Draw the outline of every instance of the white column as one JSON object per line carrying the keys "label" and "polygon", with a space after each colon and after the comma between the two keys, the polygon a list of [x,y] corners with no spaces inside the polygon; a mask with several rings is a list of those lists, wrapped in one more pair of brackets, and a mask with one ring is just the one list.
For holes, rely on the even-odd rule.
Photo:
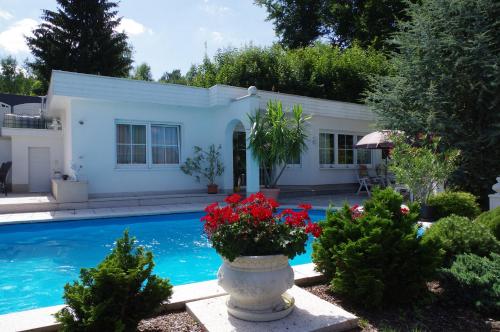
{"label": "white column", "polygon": [[495,191],[495,193],[489,195],[489,206],[490,210],[492,210],[500,206],[500,176],[496,178],[497,182],[492,187],[493,191]]}
{"label": "white column", "polygon": [[[260,191],[259,172],[259,164],[253,155],[251,148],[247,144],[246,153],[246,190],[247,194],[255,193]],[[248,138],[248,132],[247,135]]]}

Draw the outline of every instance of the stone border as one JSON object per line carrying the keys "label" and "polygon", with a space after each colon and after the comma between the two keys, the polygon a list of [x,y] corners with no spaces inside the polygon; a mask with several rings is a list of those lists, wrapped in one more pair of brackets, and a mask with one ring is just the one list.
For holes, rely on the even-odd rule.
{"label": "stone border", "polygon": [[[25,331],[57,331],[59,324],[53,319],[53,314],[63,308],[63,305],[47,307],[42,308],[0,315],[0,331],[4,332]],[[167,311],[184,309],[187,302],[191,302],[199,300],[222,296],[226,295],[225,291],[217,285],[217,279],[207,281],[176,286],[173,287],[173,294],[171,300],[163,305],[160,310]],[[295,285],[302,286],[317,283],[323,279],[323,275],[314,270],[314,263],[292,266],[295,276]]]}

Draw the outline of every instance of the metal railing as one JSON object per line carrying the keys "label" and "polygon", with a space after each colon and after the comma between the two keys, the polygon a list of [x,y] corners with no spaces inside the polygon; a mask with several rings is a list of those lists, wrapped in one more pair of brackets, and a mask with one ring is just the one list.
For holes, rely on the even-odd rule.
{"label": "metal railing", "polygon": [[20,115],[18,114],[8,113],[4,114],[2,127],[11,128],[17,128],[38,129],[54,129],[52,126],[52,119],[40,116]]}

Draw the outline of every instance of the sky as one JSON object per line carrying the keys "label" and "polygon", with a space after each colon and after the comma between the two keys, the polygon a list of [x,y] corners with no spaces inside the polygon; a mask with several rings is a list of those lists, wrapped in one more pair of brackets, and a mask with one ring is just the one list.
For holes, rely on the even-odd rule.
{"label": "sky", "polygon": [[[119,6],[119,14],[122,18],[120,29],[126,32],[134,49],[133,57],[136,63],[146,62],[151,66],[154,78],[158,79],[164,72],[179,68],[184,74],[192,64],[200,63],[205,53],[205,42],[208,55],[212,56],[218,49],[231,46],[238,47],[251,43],[261,46],[270,45],[277,40],[272,23],[265,20],[266,14],[265,9],[254,4],[252,0],[121,0]],[[31,55],[23,37],[28,34],[41,22],[42,9],[56,10],[56,0],[0,0],[0,58],[11,54],[21,63]]]}

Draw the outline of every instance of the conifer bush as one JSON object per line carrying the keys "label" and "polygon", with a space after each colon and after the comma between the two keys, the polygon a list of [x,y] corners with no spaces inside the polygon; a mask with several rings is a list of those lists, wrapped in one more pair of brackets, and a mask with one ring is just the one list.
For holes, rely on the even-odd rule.
{"label": "conifer bush", "polygon": [[476,218],[475,222],[478,223],[482,224],[488,227],[495,237],[500,241],[500,207],[496,207],[495,209],[485,212],[480,215]]}
{"label": "conifer bush", "polygon": [[464,254],[458,255],[451,267],[441,271],[441,277],[442,285],[445,289],[445,294],[448,298],[476,308],[480,311],[487,313],[494,313],[498,317],[500,310],[500,255],[492,253],[489,257],[482,257],[472,254]]}
{"label": "conifer bush", "polygon": [[465,192],[446,191],[444,192],[438,193],[429,197],[427,204],[433,208],[434,219],[437,220],[454,214],[454,215],[466,217],[471,219],[475,218],[482,212],[475,196],[469,193]]}
{"label": "conifer bush", "polygon": [[317,268],[329,278],[331,289],[366,307],[380,307],[388,305],[413,301],[426,290],[425,282],[431,279],[441,263],[441,252],[434,242],[425,243],[417,236],[419,211],[418,205],[402,206],[402,196],[391,189],[373,191],[372,198],[365,202],[364,208],[357,206],[350,207],[346,205],[336,212],[328,212],[325,221],[319,222],[323,233],[313,244],[313,261],[317,264]]}
{"label": "conifer bush", "polygon": [[423,241],[426,243],[434,243],[444,250],[445,254],[444,263],[444,267],[450,267],[456,256],[465,253],[471,253],[483,257],[489,255],[491,252],[500,253],[500,242],[496,239],[487,226],[477,222],[472,222],[469,218],[452,215],[441,219],[432,225],[423,235]]}
{"label": "conifer bush", "polygon": [[152,274],[154,265],[152,252],[144,251],[144,247],[136,246],[136,238],[130,238],[127,229],[123,236],[116,241],[116,245],[110,254],[95,268],[82,268],[80,274],[80,280],[65,285],[63,298],[68,305],[56,314],[57,321],[61,323],[61,331],[135,331],[140,320],[154,313],[161,303],[172,296],[172,287],[167,279],[163,279]]}

